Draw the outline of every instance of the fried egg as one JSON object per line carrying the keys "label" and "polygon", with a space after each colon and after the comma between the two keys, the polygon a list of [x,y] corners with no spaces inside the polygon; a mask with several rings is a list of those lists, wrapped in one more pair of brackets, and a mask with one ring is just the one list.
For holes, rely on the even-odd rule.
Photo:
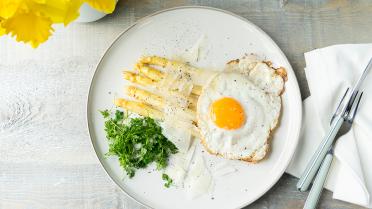
{"label": "fried egg", "polygon": [[281,99],[280,95],[284,87],[284,79],[279,75],[269,66],[251,57],[230,62],[227,66],[227,72],[223,72],[217,75],[208,82],[203,88],[197,104],[197,122],[201,137],[201,142],[210,153],[222,156],[231,159],[238,159],[252,162],[256,162],[264,158],[269,148],[268,140],[271,132],[277,125],[281,110]]}

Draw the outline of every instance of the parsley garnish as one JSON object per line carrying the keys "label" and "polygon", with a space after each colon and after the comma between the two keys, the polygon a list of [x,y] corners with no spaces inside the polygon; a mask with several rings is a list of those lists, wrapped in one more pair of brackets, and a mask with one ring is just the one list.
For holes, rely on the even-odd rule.
{"label": "parsley garnish", "polygon": [[170,186],[173,182],[173,181],[167,174],[163,173],[162,175],[162,179],[167,182],[164,183],[164,186],[168,188],[170,187]]}
{"label": "parsley garnish", "polygon": [[110,114],[109,110],[102,110],[104,111],[100,111],[100,112],[104,118],[108,118],[110,115]]}
{"label": "parsley garnish", "polygon": [[113,115],[109,110],[100,111],[106,120],[105,125],[106,136],[109,144],[109,151],[105,154],[108,156],[118,156],[120,165],[121,165],[131,179],[135,174],[136,169],[144,168],[150,163],[155,162],[157,166],[157,169],[164,169],[167,165],[169,156],[178,152],[177,147],[162,134],[162,129],[154,119],[148,117],[138,118],[128,118],[128,114],[118,110]]}

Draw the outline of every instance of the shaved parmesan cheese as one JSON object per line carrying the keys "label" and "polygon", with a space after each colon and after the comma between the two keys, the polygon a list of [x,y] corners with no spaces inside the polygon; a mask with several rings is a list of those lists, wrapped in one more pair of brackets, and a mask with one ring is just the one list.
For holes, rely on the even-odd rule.
{"label": "shaved parmesan cheese", "polygon": [[166,105],[178,107],[183,108],[187,108],[189,104],[188,97],[189,96],[183,96],[185,95],[178,94],[174,92],[169,92],[164,92],[160,93],[164,95],[162,95],[166,100]]}
{"label": "shaved parmesan cheese", "polygon": [[195,143],[196,145],[195,141],[187,152],[180,152],[176,154],[171,156],[169,159],[169,163],[166,169],[165,168],[165,173],[172,179],[174,184],[179,187],[183,187],[184,180],[188,169],[190,165],[192,157],[193,157],[195,150]]}
{"label": "shaved parmesan cheese", "polygon": [[169,119],[171,118],[166,118],[164,122],[161,124],[163,129],[163,133],[165,137],[166,137],[172,142],[173,142],[181,153],[186,153],[189,149],[190,144],[191,140],[191,135],[190,128],[186,126],[190,124],[180,121],[176,123],[172,120]]}
{"label": "shaved parmesan cheese", "polygon": [[160,88],[163,90],[173,91],[178,92],[182,95],[186,96],[190,95],[193,85],[191,78],[191,75],[185,70],[171,69],[167,70],[168,68],[167,66],[166,69],[166,76],[161,80],[160,84]]}
{"label": "shaved parmesan cheese", "polygon": [[167,102],[166,102],[164,106],[163,111],[165,115],[165,118],[169,118],[169,120],[180,121],[184,122],[189,124],[188,127],[191,127],[193,119],[194,120],[195,120],[195,116],[189,109],[180,107]]}
{"label": "shaved parmesan cheese", "polygon": [[205,35],[203,33],[189,50],[188,48],[185,53],[184,53],[182,57],[188,62],[198,62],[199,60],[200,53],[201,47],[205,39]]}
{"label": "shaved parmesan cheese", "polygon": [[203,158],[201,154],[199,152],[198,154],[194,156],[194,160],[190,166],[190,168],[184,183],[185,191],[186,189],[186,194],[188,198],[193,199],[204,194],[208,193],[209,190],[210,192],[211,186],[213,181],[212,176],[206,166]]}
{"label": "shaved parmesan cheese", "polygon": [[228,163],[224,162],[225,163],[221,163],[217,164],[215,168],[213,169],[212,174],[214,178],[220,178],[225,176],[236,172],[238,170],[235,167]]}

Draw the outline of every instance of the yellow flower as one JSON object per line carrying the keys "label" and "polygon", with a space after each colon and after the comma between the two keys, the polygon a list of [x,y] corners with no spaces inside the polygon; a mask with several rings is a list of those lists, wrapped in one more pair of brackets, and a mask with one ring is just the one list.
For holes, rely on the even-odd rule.
{"label": "yellow flower", "polygon": [[36,11],[37,11],[45,16],[49,17],[53,22],[54,23],[64,23],[65,27],[67,25],[74,20],[79,16],[79,9],[81,6],[83,2],[82,0],[34,0],[28,2],[28,7],[33,9],[31,10]]}
{"label": "yellow flower", "polygon": [[18,9],[21,5],[22,4],[22,0],[0,0],[0,17],[6,19],[13,16]]}
{"label": "yellow flower", "polygon": [[108,14],[113,12],[115,8],[116,2],[116,0],[85,0],[90,6],[98,10]]}
{"label": "yellow flower", "polygon": [[45,42],[53,32],[52,23],[62,23],[66,26],[67,25],[79,16],[79,10],[82,4],[86,2],[94,8],[105,13],[111,13],[115,10],[116,0],[0,0],[0,36],[6,34],[16,37],[16,40],[31,44],[31,46],[36,47],[41,43]]}
{"label": "yellow flower", "polygon": [[5,29],[1,26],[2,24],[3,19],[0,17],[0,36],[1,36],[5,34]]}
{"label": "yellow flower", "polygon": [[0,26],[0,36],[4,35],[5,33],[5,29]]}
{"label": "yellow flower", "polygon": [[39,15],[29,12],[24,11],[20,11],[15,15],[7,20],[3,21],[2,25],[5,30],[5,34],[11,34],[12,36],[16,36],[16,40],[19,42],[29,43],[35,48],[41,43],[45,42],[51,34],[53,30],[51,26],[52,22],[50,18]]}

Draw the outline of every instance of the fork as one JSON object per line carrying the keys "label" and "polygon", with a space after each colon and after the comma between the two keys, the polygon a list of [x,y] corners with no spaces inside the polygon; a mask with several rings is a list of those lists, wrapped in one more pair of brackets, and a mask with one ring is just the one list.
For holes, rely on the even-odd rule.
{"label": "fork", "polygon": [[[318,202],[321,195],[322,190],[331,165],[333,160],[334,143],[327,153],[324,159],[316,177],[314,181],[304,206],[304,209],[312,209],[316,208]],[[363,93],[356,92],[355,97],[355,101],[351,106],[346,113],[346,117],[345,117],[340,129],[336,136],[338,138],[345,134],[349,132],[351,128],[359,106]],[[349,89],[347,89],[337,109],[340,108],[340,105],[344,99]],[[331,123],[332,123],[334,118],[332,118]]]}
{"label": "fork", "polygon": [[357,81],[354,85],[350,93],[347,91],[344,96],[340,103],[336,111],[333,115],[333,119],[329,128],[321,142],[307,165],[296,186],[300,191],[307,191],[310,185],[321,165],[328,151],[332,146],[335,140],[335,138],[344,121],[347,116],[347,112],[350,111],[351,107],[354,103],[358,92],[363,82],[368,74],[372,69],[372,58],[371,58],[363,72]]}

